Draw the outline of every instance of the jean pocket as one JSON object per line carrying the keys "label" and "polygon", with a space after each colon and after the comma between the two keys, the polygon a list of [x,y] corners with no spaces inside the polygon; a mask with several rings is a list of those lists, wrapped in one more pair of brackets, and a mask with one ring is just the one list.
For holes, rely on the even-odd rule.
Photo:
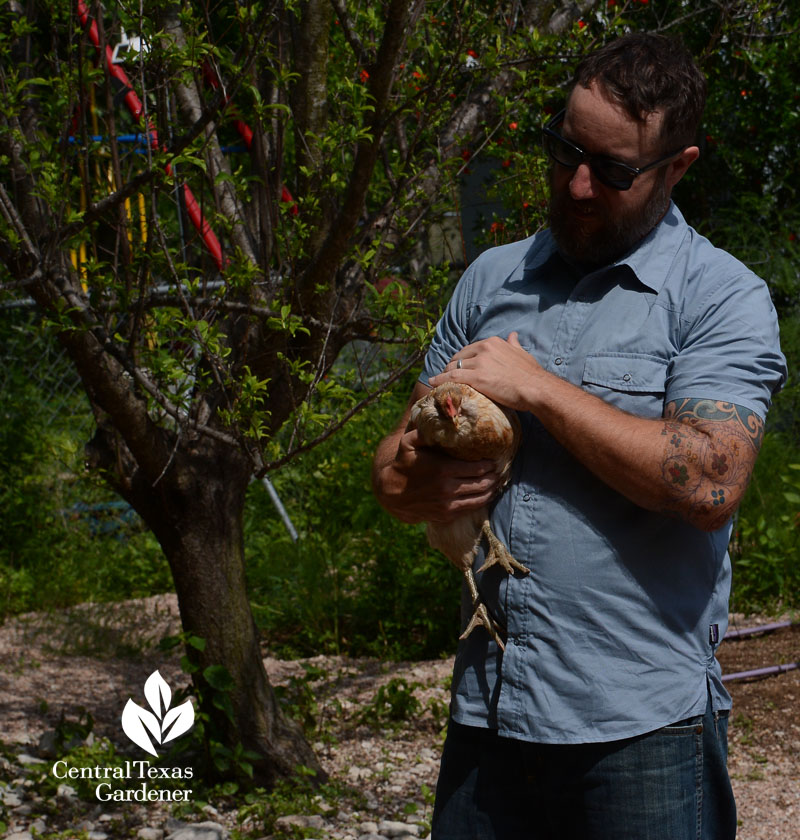
{"label": "jean pocket", "polygon": [[698,735],[703,733],[703,715],[697,715],[674,723],[664,727],[659,732],[670,735],[694,734]]}

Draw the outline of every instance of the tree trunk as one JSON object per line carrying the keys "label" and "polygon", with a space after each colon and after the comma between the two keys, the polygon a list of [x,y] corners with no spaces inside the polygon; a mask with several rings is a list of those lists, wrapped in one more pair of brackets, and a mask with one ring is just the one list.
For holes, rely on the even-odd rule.
{"label": "tree trunk", "polygon": [[[252,762],[258,782],[270,788],[278,779],[292,776],[300,764],[312,770],[320,782],[326,777],[299,725],[283,714],[263,666],[257,630],[247,595],[244,564],[243,509],[252,466],[245,455],[217,442],[197,441],[197,447],[177,452],[163,476],[154,485],[122,455],[122,447],[109,445],[109,436],[99,429],[87,450],[93,464],[114,465],[114,475],[105,474],[145,520],[157,538],[171,567],[184,631],[205,641],[204,651],[188,646],[187,655],[199,669],[193,680],[218,731],[217,739],[230,748],[241,742],[243,748],[259,753],[264,759]],[[212,691],[201,675],[209,665],[224,665],[233,680],[230,698],[233,721],[212,704]],[[121,472],[127,475],[119,482]]]}

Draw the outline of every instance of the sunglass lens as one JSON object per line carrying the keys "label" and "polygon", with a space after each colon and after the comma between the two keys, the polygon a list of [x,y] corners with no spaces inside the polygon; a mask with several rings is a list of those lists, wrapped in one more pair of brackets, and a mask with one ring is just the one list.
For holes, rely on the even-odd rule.
{"label": "sunglass lens", "polygon": [[611,161],[600,159],[592,160],[592,168],[600,181],[608,186],[620,190],[626,190],[630,188],[633,182],[634,175],[626,169]]}
{"label": "sunglass lens", "polygon": [[544,148],[551,158],[561,165],[570,169],[576,169],[583,161],[588,161],[595,175],[603,184],[618,190],[628,190],[632,185],[636,173],[612,160],[599,157],[587,157],[582,150],[560,136],[557,132],[547,129],[543,133]]}
{"label": "sunglass lens", "polygon": [[559,136],[552,134],[544,134],[546,152],[557,162],[569,168],[575,168],[579,166],[583,159],[583,154],[576,148]]}

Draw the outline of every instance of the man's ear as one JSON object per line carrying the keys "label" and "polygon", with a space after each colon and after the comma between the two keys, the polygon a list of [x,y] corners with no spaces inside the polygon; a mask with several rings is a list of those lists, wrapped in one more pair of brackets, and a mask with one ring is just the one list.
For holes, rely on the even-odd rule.
{"label": "man's ear", "polygon": [[668,165],[665,178],[667,190],[671,191],[684,175],[688,169],[697,159],[700,153],[698,146],[689,146],[676,158]]}

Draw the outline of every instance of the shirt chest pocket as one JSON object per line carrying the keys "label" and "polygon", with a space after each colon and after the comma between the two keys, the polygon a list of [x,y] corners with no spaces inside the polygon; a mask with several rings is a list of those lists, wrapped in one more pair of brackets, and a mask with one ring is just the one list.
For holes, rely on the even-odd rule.
{"label": "shirt chest pocket", "polygon": [[584,390],[625,411],[641,417],[654,418],[663,416],[667,361],[659,357],[645,354],[623,353],[594,353],[586,357],[582,380]]}

